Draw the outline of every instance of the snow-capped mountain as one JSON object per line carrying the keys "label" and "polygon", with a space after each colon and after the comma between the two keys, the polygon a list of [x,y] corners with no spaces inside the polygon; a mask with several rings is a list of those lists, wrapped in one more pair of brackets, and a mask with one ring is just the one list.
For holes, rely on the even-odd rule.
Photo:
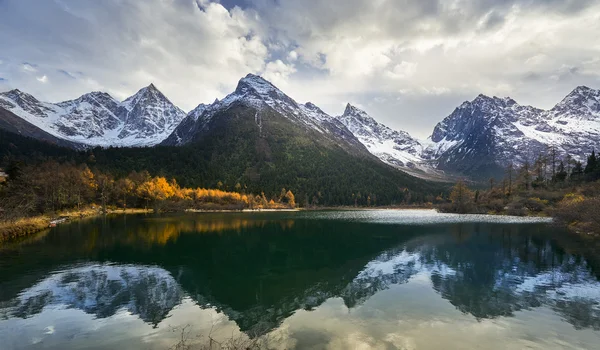
{"label": "snow-capped mountain", "polygon": [[66,140],[92,146],[151,146],[159,143],[173,131],[185,116],[184,112],[172,104],[155,86],[151,84],[123,102],[118,101],[105,92],[94,92],[86,94],[74,100],[66,101],[54,104],[40,101],[33,96],[16,89],[0,94],[0,108],[6,109],[26,121],[54,136]]}
{"label": "snow-capped mountain", "polygon": [[431,143],[424,152],[424,157],[435,161],[440,169],[475,175],[490,176],[498,172],[509,163],[522,163],[527,159],[531,159],[545,150],[544,143],[534,138],[527,137],[525,130],[541,130],[545,127],[541,115],[543,111],[529,106],[522,106],[509,98],[488,97],[484,95],[480,95],[472,101],[463,103],[451,114],[436,126],[430,139]]}
{"label": "snow-capped mountain", "polygon": [[[377,158],[387,164],[415,176],[433,179],[446,179],[454,173],[480,178],[499,175],[509,163],[521,164],[530,161],[553,146],[560,155],[570,154],[574,159],[583,160],[600,142],[600,91],[581,86],[575,89],[551,110],[545,110],[518,104],[514,99],[481,95],[460,105],[451,114],[436,125],[429,139],[421,141],[402,131],[394,130],[376,121],[364,111],[349,104],[341,117],[332,117],[311,102],[300,104],[260,76],[250,74],[240,80],[234,92],[210,104],[201,104],[186,115],[183,111],[174,106],[152,83],[121,103],[102,91],[89,93],[76,99],[55,104],[42,102],[30,95],[16,89],[0,94],[0,108],[20,117],[25,123],[15,123],[14,117],[2,121],[11,131],[34,137],[47,133],[45,139],[56,138],[85,145],[114,146],[151,146],[159,144],[178,146],[196,141],[214,132],[215,128],[223,128],[226,120],[244,115],[243,120],[253,122],[247,127],[258,131],[258,137],[264,138],[266,133],[274,132],[280,137],[302,134],[322,146],[337,145],[352,154]],[[270,146],[264,144],[259,147],[269,159]],[[286,118],[287,131],[280,130],[283,126],[276,118]]]}
{"label": "snow-capped mountain", "polygon": [[151,83],[149,86],[140,90],[134,95],[126,99],[120,106],[118,115],[123,120],[124,124],[118,136],[121,139],[153,139],[153,145],[168,137],[185,117],[185,112],[175,106]]}
{"label": "snow-capped mountain", "polygon": [[221,100],[217,100],[211,105],[200,104],[197,108],[190,112],[178,128],[165,140],[164,144],[171,145],[182,145],[190,142],[200,133],[207,131],[216,114],[226,111],[234,105],[239,105],[252,108],[256,111],[254,118],[258,128],[262,133],[263,119],[266,110],[273,110],[300,127],[318,132],[324,137],[334,142],[342,141],[362,148],[361,144],[351,132],[337,119],[327,114],[310,102],[303,104],[298,103],[262,77],[253,74],[249,74],[240,80],[235,91]]}
{"label": "snow-capped mountain", "polygon": [[422,144],[407,133],[403,131],[397,131],[377,122],[364,111],[348,104],[342,116],[338,118],[367,148],[370,152],[377,156],[385,162],[396,167],[400,167],[415,168],[418,164],[422,162],[421,154],[423,150]]}
{"label": "snow-capped mountain", "polygon": [[397,131],[377,122],[364,111],[348,104],[343,115],[338,118],[367,148],[370,152],[386,163],[413,175],[430,178],[438,178],[455,173],[480,178],[499,175],[509,163],[519,165],[527,161],[532,162],[539,155],[547,152],[550,147],[555,148],[560,156],[569,154],[575,159],[583,160],[600,142],[600,91],[584,87],[578,87],[552,109],[547,111],[533,107],[520,105],[513,99],[479,95],[472,101],[464,102],[435,127],[429,139],[425,141],[417,140],[404,131]]}
{"label": "snow-capped mountain", "polygon": [[455,111],[436,126],[430,139],[431,143],[425,150],[423,157],[435,161],[439,169],[459,172],[477,177],[497,174],[510,163],[521,164],[527,161],[531,162],[539,155],[547,152],[550,147],[554,147],[560,156],[569,154],[576,159],[583,160],[600,142],[600,91],[584,87],[578,87],[561,102],[549,111],[521,105],[509,98],[488,97],[481,95],[472,101],[463,103]]}
{"label": "snow-capped mountain", "polygon": [[443,173],[438,171],[430,164],[429,160],[424,158],[425,142],[419,140],[413,137],[407,132],[394,130],[383,124],[379,123],[364,111],[348,103],[343,114],[336,118],[352,132],[369,151],[383,162],[412,175],[419,177],[431,179],[440,179],[446,177]]}

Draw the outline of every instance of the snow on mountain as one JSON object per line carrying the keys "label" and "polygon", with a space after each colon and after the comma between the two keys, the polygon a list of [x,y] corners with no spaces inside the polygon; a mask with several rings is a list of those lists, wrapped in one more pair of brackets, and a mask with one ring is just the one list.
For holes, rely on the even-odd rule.
{"label": "snow on mountain", "polygon": [[424,157],[435,160],[440,169],[466,173],[479,173],[485,170],[491,170],[486,176],[499,170],[491,168],[506,166],[510,162],[519,163],[531,158],[545,150],[544,144],[537,139],[529,138],[524,130],[544,130],[544,123],[541,117],[541,110],[528,106],[522,106],[509,98],[490,97],[480,94],[475,100],[461,104],[455,111],[436,126],[431,137],[432,142],[424,152]]}
{"label": "snow on mountain", "polygon": [[67,140],[87,145],[108,147],[113,146],[123,147],[132,146],[151,146],[159,143],[173,131],[185,116],[184,112],[172,104],[155,86],[151,84],[123,102],[118,101],[105,92],[94,92],[86,94],[76,99],[55,104],[39,101],[33,96],[17,90],[0,93],[0,106],[30,123],[35,125],[54,136]]}
{"label": "snow on mountain", "polygon": [[423,148],[420,142],[412,137],[407,133],[403,131],[397,131],[377,122],[364,111],[348,104],[342,116],[338,118],[368,149],[373,154],[392,166],[414,168],[423,161],[421,155]]}
{"label": "snow on mountain", "polygon": [[249,74],[240,80],[235,91],[224,98],[209,105],[202,104],[192,111],[181,124],[164,143],[170,145],[180,145],[190,142],[195,134],[205,129],[217,113],[225,111],[235,104],[241,104],[256,109],[255,121],[260,129],[262,123],[262,113],[267,109],[272,109],[297,124],[316,131],[325,137],[335,141],[342,139],[350,143],[361,145],[347,128],[335,118],[327,114],[310,102],[303,104],[298,103],[262,77],[253,74]]}
{"label": "snow on mountain", "polygon": [[336,118],[352,132],[369,151],[383,162],[412,175],[423,178],[436,179],[441,179],[445,177],[443,173],[436,170],[423,155],[425,149],[424,142],[414,138],[408,132],[394,130],[378,122],[370,116],[364,111],[348,103],[343,114]]}
{"label": "snow on mountain", "polygon": [[[479,95],[472,101],[464,102],[442,121],[438,123],[429,139],[425,141],[419,141],[403,131],[396,131],[376,121],[365,112],[348,104],[343,115],[338,118],[367,148],[370,152],[386,163],[415,176],[421,176],[422,172],[430,174],[435,169],[449,173],[460,173],[477,177],[496,176],[510,163],[522,164],[526,161],[532,162],[538,155],[547,152],[550,147],[556,148],[559,154],[570,154],[576,159],[583,160],[600,141],[600,91],[584,87],[578,87],[552,109],[547,111],[533,107],[521,105],[511,98],[502,98]],[[437,175],[445,176],[438,171]]]}
{"label": "snow on mountain", "polygon": [[600,143],[600,91],[582,86],[576,88],[553,108],[547,111],[519,104],[511,98],[502,98],[480,95],[471,101],[464,102],[436,126],[430,138],[425,141],[417,140],[404,131],[396,131],[376,121],[365,112],[351,105],[347,106],[342,116],[332,117],[310,102],[303,104],[297,102],[260,76],[250,74],[240,80],[234,92],[210,104],[202,104],[187,114],[172,104],[152,83],[121,103],[103,92],[92,92],[76,99],[55,104],[42,102],[18,89],[0,93],[0,106],[55,137],[87,145],[114,146],[151,146],[163,142],[167,145],[181,145],[191,142],[198,133],[207,131],[215,115],[239,105],[256,109],[254,118],[258,128],[263,128],[263,117],[268,110],[275,111],[299,126],[317,133],[315,137],[324,138],[351,151],[363,152],[364,148],[385,163],[416,176],[445,177],[444,172],[480,176],[496,174],[509,163],[521,164],[554,147],[562,154],[567,153],[580,160]]}
{"label": "snow on mountain", "polygon": [[121,105],[119,111],[124,124],[118,136],[121,139],[152,139],[157,143],[168,137],[171,133],[185,117],[185,112],[175,106],[152,84],[140,90],[134,95],[125,100]]}
{"label": "snow on mountain", "polygon": [[434,160],[440,169],[468,173],[480,173],[485,169],[492,171],[494,166],[497,171],[510,163],[521,164],[527,161],[532,161],[536,156],[545,152],[551,147],[557,148],[559,154],[570,154],[576,159],[583,160],[600,141],[600,91],[584,87],[578,87],[552,109],[547,111],[528,106],[523,106],[509,98],[490,97],[481,94],[472,101],[463,103],[455,111],[436,126],[430,139],[431,143],[424,151],[424,158]]}

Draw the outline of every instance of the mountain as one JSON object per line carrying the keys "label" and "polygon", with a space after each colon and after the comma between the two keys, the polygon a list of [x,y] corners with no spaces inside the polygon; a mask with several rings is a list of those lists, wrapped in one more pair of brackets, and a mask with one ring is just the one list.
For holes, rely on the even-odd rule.
{"label": "mountain", "polygon": [[600,91],[584,87],[578,87],[552,109],[547,111],[528,106],[522,106],[510,98],[491,97],[480,95],[472,101],[464,103],[435,127],[430,140],[431,144],[425,149],[423,157],[435,162],[438,169],[471,175],[476,178],[500,175],[509,163],[522,164],[527,161],[532,162],[539,155],[547,152],[553,146],[561,157],[569,153],[574,159],[583,160],[600,142]]}
{"label": "mountain", "polygon": [[348,128],[370,152],[385,163],[405,172],[417,177],[436,180],[446,180],[448,176],[437,170],[423,157],[425,147],[423,142],[413,137],[408,132],[394,130],[378,122],[370,116],[364,111],[352,105],[348,104],[343,114],[336,119]]}
{"label": "mountain", "polygon": [[424,157],[435,161],[439,169],[484,177],[492,176],[501,173],[503,168],[510,162],[521,163],[545,150],[545,144],[537,139],[527,137],[525,129],[530,128],[538,128],[543,122],[541,115],[541,110],[527,106],[522,106],[509,98],[488,97],[484,95],[480,95],[471,102],[466,102],[454,110],[455,111],[436,126],[431,137],[432,144],[425,150]]}
{"label": "mountain", "polygon": [[[444,190],[445,186],[424,181],[399,171],[382,162],[367,149],[340,120],[327,114],[312,103],[299,103],[259,76],[249,75],[239,81],[237,88],[228,96],[209,105],[202,104],[188,114],[169,136],[161,144],[151,148],[121,147],[89,150],[86,154],[65,153],[62,157],[105,170],[118,177],[141,169],[170,178],[174,178],[184,187],[221,188],[227,190],[239,189],[238,184],[247,193],[260,194],[264,192],[267,197],[277,197],[284,188],[292,190],[300,205],[388,205],[407,202],[423,202]],[[164,125],[173,125],[177,119],[168,117],[178,114],[176,108],[167,113],[162,95],[152,85],[120,104],[106,96],[97,104],[107,108],[101,111],[94,109],[93,117],[125,146],[124,141],[138,140],[144,135],[146,118],[163,117]],[[67,110],[83,109],[85,95],[79,99],[57,105],[46,104],[27,96],[27,103],[20,101],[24,107],[17,107],[17,98],[9,99],[16,110],[31,110],[25,115],[43,120],[47,118],[66,123],[65,119],[77,115],[72,113],[62,119],[54,117],[55,109]],[[34,153],[35,143],[12,137],[9,142],[18,146],[10,155],[19,154],[21,158],[45,156],[47,149]],[[142,112],[154,109],[139,106],[160,106],[160,113]],[[86,128],[91,133],[96,131]]]}
{"label": "mountain", "polygon": [[0,94],[0,109],[8,111],[19,117],[24,121],[35,126],[49,134],[57,138],[84,145],[105,147],[112,146],[126,147],[135,146],[151,146],[159,143],[170,134],[185,116],[184,112],[172,104],[153,84],[140,90],[133,96],[122,102],[118,101],[105,92],[91,92],[76,99],[53,104],[40,101],[33,96],[16,89]]}
{"label": "mountain", "polygon": [[[0,130],[4,130],[22,136],[35,139],[58,146],[75,149],[81,149],[82,145],[62,139],[50,134],[36,126],[19,117],[10,111],[0,108]],[[4,135],[0,135],[0,137],[4,137]]]}
{"label": "mountain", "polygon": [[312,103],[300,104],[295,101],[269,82],[257,75],[250,74],[240,80],[235,91],[227,96],[222,101],[217,100],[211,105],[202,104],[192,111],[175,131],[162,144],[167,145],[182,145],[200,139],[218,123],[216,116],[236,106],[243,106],[255,110],[254,122],[259,131],[259,137],[263,132],[263,113],[274,112],[293,124],[297,128],[302,129],[302,133],[312,133],[319,139],[323,141],[338,143],[357,153],[365,153],[362,145],[354,136],[340,121],[324,112]]}
{"label": "mountain", "polygon": [[[429,139],[421,141],[402,131],[395,130],[378,122],[364,111],[349,104],[341,116],[332,117],[312,103],[299,103],[260,76],[250,74],[240,80],[235,90],[221,100],[199,105],[187,115],[173,104],[152,84],[120,103],[107,93],[91,92],[76,99],[55,104],[42,102],[30,95],[18,90],[0,93],[0,127],[22,135],[73,148],[88,146],[166,146],[189,147],[184,150],[162,150],[153,152],[188,153],[191,146],[195,153],[193,165],[185,158],[186,168],[196,169],[193,183],[213,185],[223,180],[270,185],[281,175],[287,184],[306,183],[316,175],[306,170],[323,171],[324,162],[328,162],[327,176],[336,177],[329,171],[337,166],[342,173],[358,167],[371,166],[366,172],[377,177],[390,171],[381,162],[410,175],[429,180],[451,181],[457,176],[468,176],[476,180],[502,176],[508,164],[521,165],[554,147],[560,157],[568,154],[577,160],[583,160],[600,142],[600,90],[579,86],[549,111],[522,105],[511,98],[490,97],[482,95],[463,103],[436,125]],[[143,160],[144,166],[168,172],[186,172],[182,169],[163,170],[164,159],[155,163],[150,156]],[[133,151],[130,162],[143,162],[136,159]],[[170,164],[178,169],[182,164]],[[315,187],[310,192],[322,192]]]}
{"label": "mountain", "polygon": [[333,204],[352,204],[356,201],[366,201],[371,193],[378,200],[392,202],[402,200],[406,188],[425,192],[432,188],[429,184],[397,171],[381,162],[367,150],[357,137],[338,119],[327,114],[312,103],[298,103],[269,82],[256,75],[249,75],[240,80],[234,92],[210,105],[201,105],[189,114],[162,145],[187,147],[198,158],[193,165],[187,159],[186,164],[199,168],[195,176],[212,179],[214,186],[218,180],[229,186],[239,183],[258,193],[279,191],[282,187],[291,188],[300,195],[298,202],[313,202]]}

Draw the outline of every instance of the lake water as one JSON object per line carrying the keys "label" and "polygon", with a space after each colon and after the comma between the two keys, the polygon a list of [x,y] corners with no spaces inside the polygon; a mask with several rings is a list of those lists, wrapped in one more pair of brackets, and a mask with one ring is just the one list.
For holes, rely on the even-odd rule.
{"label": "lake water", "polygon": [[178,345],[237,342],[281,349],[600,349],[600,256],[591,242],[583,241],[544,221],[502,217],[445,215],[427,211],[336,211],[312,212],[116,216],[84,220],[57,227],[25,241],[0,248],[0,349],[166,349]]}

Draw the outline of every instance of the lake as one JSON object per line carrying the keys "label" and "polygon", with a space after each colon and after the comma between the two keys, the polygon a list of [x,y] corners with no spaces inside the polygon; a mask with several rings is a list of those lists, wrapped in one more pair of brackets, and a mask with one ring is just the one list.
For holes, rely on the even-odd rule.
{"label": "lake", "polygon": [[168,349],[175,346],[218,344],[252,344],[278,349],[600,349],[600,256],[591,243],[570,234],[544,220],[472,215],[461,216],[424,211],[361,210],[345,211],[163,215],[125,215],[87,219],[56,227],[26,240],[0,248],[0,349]]}

